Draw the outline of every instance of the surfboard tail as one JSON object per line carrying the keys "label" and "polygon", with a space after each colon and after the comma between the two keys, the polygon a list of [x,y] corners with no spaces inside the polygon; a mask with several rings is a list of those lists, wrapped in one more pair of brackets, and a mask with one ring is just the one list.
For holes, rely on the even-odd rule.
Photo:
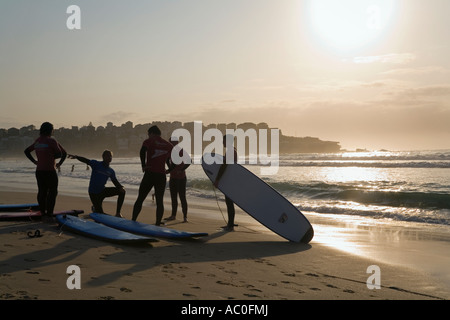
{"label": "surfboard tail", "polygon": [[305,234],[300,241],[301,242],[306,244],[310,242],[312,239],[314,235],[314,231],[312,225],[307,232]]}

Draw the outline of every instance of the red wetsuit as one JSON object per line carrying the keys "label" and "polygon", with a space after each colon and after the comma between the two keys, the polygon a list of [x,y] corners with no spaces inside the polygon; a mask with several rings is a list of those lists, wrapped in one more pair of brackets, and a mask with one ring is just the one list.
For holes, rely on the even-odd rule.
{"label": "red wetsuit", "polygon": [[132,220],[136,220],[142,208],[143,201],[154,186],[157,209],[156,207],[156,225],[160,225],[164,211],[163,199],[166,183],[166,179],[165,168],[166,160],[170,157],[173,145],[159,136],[157,135],[151,135],[148,139],[144,141],[140,153],[141,164],[144,171],[144,175],[139,188],[138,197],[133,208]]}
{"label": "red wetsuit", "polygon": [[[143,142],[142,148],[146,150],[146,160],[144,168],[146,171],[158,173],[165,173],[165,165],[166,161],[170,156],[173,146],[172,144],[163,139],[159,136],[152,136]],[[141,152],[141,163],[143,159]]]}
{"label": "red wetsuit", "polygon": [[66,152],[62,146],[53,138],[48,136],[41,136],[35,140],[34,143],[25,150],[29,152],[35,151],[37,158],[37,164],[36,171],[55,171],[55,158],[60,157]]}
{"label": "red wetsuit", "polygon": [[[183,216],[185,221],[187,221],[187,216],[188,206],[186,198],[186,187],[187,179],[185,170],[190,166],[190,159],[188,163],[182,162],[178,165],[174,163],[171,158],[168,163],[170,173],[169,188],[171,197],[172,209],[172,216],[167,220],[171,220],[175,219],[178,207],[178,196],[180,199]],[[175,149],[180,151],[178,153],[179,158],[183,158],[183,154],[185,151],[176,146],[173,151],[175,153]]]}
{"label": "red wetsuit", "polygon": [[[33,144],[26,148],[24,152],[31,161],[36,164],[36,173],[35,173],[38,186],[38,193],[37,198],[42,216],[52,216],[57,196],[58,178],[55,167],[55,158],[61,158],[59,164],[61,165],[66,157],[66,152],[62,146],[53,138],[49,136],[42,135],[35,140]],[[30,153],[34,150],[37,156],[37,162]]]}

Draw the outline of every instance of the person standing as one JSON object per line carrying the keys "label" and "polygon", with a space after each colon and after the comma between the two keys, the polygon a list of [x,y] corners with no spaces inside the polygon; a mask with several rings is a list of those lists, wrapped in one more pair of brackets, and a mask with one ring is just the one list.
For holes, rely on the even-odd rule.
{"label": "person standing", "polygon": [[[58,176],[56,170],[62,165],[66,158],[67,154],[64,148],[52,136],[54,129],[53,125],[49,122],[43,122],[40,128],[40,136],[29,146],[24,151],[25,155],[30,161],[36,165],[36,170],[35,174],[38,187],[37,199],[42,216],[45,219],[53,220],[53,215],[58,189]],[[37,161],[30,152],[36,151]],[[55,165],[56,159],[60,159],[58,163]]]}
{"label": "person standing", "polygon": [[166,183],[166,171],[165,167],[166,161],[170,156],[173,146],[172,144],[162,138],[160,129],[156,126],[153,126],[148,129],[148,138],[144,141],[140,151],[140,157],[142,169],[144,175],[141,181],[138,194],[138,197],[134,205],[133,210],[132,220],[136,221],[139,214],[142,208],[143,203],[149,193],[153,187],[155,188],[156,210],[156,221],[155,225],[160,226],[164,211],[164,207],[163,200]]}
{"label": "person standing", "polygon": [[[164,219],[167,221],[175,220],[178,207],[178,196],[180,199],[183,216],[183,222],[188,222],[187,218],[188,206],[186,198],[186,191],[187,177],[185,171],[190,165],[191,163],[182,162],[179,164],[174,163],[170,157],[167,161],[169,169],[165,173],[170,173],[169,186],[170,194],[171,196],[172,212],[171,216]],[[178,142],[178,138],[172,136],[169,141],[174,145],[174,149],[177,149],[180,158],[183,158],[184,152],[185,151],[177,147]]]}
{"label": "person standing", "polygon": [[[224,162],[219,169],[218,173],[215,180],[214,185],[217,189],[218,184],[228,165],[233,165],[231,164],[237,163],[238,157],[236,149],[233,145],[234,135],[223,135],[223,144],[226,150],[224,160]],[[228,220],[227,225],[222,228],[226,231],[234,231],[235,222],[235,210],[234,203],[229,197],[225,195],[225,201],[227,208]]]}
{"label": "person standing", "polygon": [[[69,158],[77,160],[84,163],[92,168],[92,169],[88,192],[93,205],[93,211],[100,213],[104,213],[102,206],[103,200],[107,197],[118,196],[116,210],[116,217],[122,217],[121,213],[121,209],[124,202],[126,192],[123,186],[118,181],[114,170],[110,166],[113,154],[110,150],[105,150],[102,155],[102,161],[92,160],[76,155],[69,155]],[[115,187],[105,187],[106,183],[109,178]]]}

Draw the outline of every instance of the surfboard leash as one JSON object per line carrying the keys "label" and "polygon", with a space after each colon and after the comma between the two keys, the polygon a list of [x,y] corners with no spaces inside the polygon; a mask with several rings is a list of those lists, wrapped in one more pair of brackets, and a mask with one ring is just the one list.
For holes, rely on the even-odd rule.
{"label": "surfboard leash", "polygon": [[222,210],[219,203],[218,198],[214,184],[212,184],[212,186],[215,196],[216,202],[220,212],[221,212],[223,220],[224,220],[227,225],[228,223],[228,221],[226,220]]}
{"label": "surfboard leash", "polygon": [[59,238],[63,233],[64,230],[63,229],[64,225],[66,224],[67,218],[65,222],[64,220],[64,223],[60,224],[59,231],[60,231],[58,235]]}
{"label": "surfboard leash", "polygon": [[[222,210],[219,203],[218,198],[214,184],[212,184],[212,186],[215,196],[217,205],[222,215],[222,217],[225,223],[228,224],[228,221],[226,220]],[[244,228],[251,231],[251,232],[255,232],[249,228],[245,226],[241,226]],[[239,226],[236,224],[234,224],[234,226]]]}

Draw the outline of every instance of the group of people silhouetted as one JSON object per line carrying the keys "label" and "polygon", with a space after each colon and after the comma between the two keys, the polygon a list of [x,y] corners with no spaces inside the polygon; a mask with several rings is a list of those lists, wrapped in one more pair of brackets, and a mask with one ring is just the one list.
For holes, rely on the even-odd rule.
{"label": "group of people silhouetted", "polygon": [[[35,174],[38,187],[37,199],[43,219],[53,221],[53,216],[58,190],[58,176],[57,172],[67,157],[77,160],[92,168],[88,191],[94,212],[103,213],[103,200],[108,197],[118,196],[115,216],[122,217],[121,210],[124,201],[126,192],[124,186],[119,183],[114,170],[110,166],[113,156],[111,151],[105,150],[102,155],[102,161],[92,160],[76,155],[68,154],[64,148],[52,137],[54,128],[50,122],[44,122],[40,128],[40,135],[24,152],[28,159],[36,165],[36,170]],[[170,216],[164,220],[168,221],[175,220],[178,208],[178,198],[180,199],[184,222],[187,222],[188,205],[186,198],[186,170],[192,163],[185,161],[176,164],[171,157],[172,152],[179,140],[175,137],[171,137],[169,142],[162,138],[160,129],[156,126],[151,126],[148,130],[148,137],[143,143],[139,153],[142,170],[144,174],[139,187],[138,196],[134,205],[131,219],[136,221],[141,211],[143,203],[151,190],[154,188],[156,203],[156,226],[163,224],[164,205],[163,200],[166,184],[166,175],[170,173],[169,187],[172,206],[172,211]],[[235,213],[233,201],[225,196],[228,214],[228,224],[224,229],[231,232],[234,227],[234,217]],[[233,152],[232,158],[237,163],[237,152],[232,146],[226,146],[226,136],[223,142],[228,152]],[[218,182],[226,167],[226,162],[220,169],[214,186],[217,187]],[[174,150],[179,153],[181,159],[185,159],[182,148]],[[105,187],[109,178],[115,187]],[[37,160],[31,154],[34,150]],[[59,159],[58,164],[55,159]]]}

